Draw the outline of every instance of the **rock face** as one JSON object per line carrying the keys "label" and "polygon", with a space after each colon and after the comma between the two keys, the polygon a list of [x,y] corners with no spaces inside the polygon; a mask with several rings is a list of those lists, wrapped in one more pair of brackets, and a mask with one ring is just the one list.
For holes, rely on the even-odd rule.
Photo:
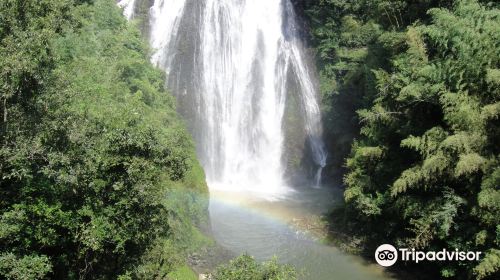
{"label": "rock face", "polygon": [[132,17],[138,20],[144,34],[151,42],[153,49],[153,62],[167,72],[169,88],[177,98],[177,110],[184,118],[197,144],[198,155],[204,167],[209,181],[222,184],[247,183],[249,187],[268,188],[273,185],[288,184],[296,178],[313,178],[318,175],[318,170],[325,165],[326,153],[322,140],[320,112],[316,94],[317,83],[313,64],[303,47],[301,25],[293,8],[297,1],[281,0],[225,1],[203,0],[134,0]]}
{"label": "rock face", "polygon": [[318,167],[314,161],[310,146],[304,118],[305,114],[301,106],[300,87],[294,78],[294,74],[290,72],[287,76],[288,89],[283,122],[283,130],[285,135],[284,140],[284,150],[283,159],[285,166],[285,174],[291,184],[298,184],[303,183],[304,178],[312,179],[314,175],[314,170]]}

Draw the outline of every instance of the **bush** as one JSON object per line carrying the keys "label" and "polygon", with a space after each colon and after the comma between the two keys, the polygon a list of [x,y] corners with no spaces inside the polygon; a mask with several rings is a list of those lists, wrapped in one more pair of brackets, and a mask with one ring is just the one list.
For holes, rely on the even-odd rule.
{"label": "bush", "polygon": [[280,265],[275,257],[271,261],[258,264],[253,257],[245,254],[229,262],[229,264],[223,265],[217,268],[215,272],[211,276],[213,280],[292,280],[297,279],[297,272],[291,265]]}

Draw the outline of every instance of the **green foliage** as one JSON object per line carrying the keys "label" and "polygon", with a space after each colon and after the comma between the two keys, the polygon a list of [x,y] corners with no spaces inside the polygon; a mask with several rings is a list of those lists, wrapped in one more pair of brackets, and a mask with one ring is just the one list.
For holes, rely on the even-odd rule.
{"label": "green foliage", "polygon": [[231,260],[229,264],[219,266],[211,276],[215,280],[292,280],[297,279],[297,274],[293,267],[289,265],[282,265],[278,263],[276,257],[269,261],[261,264],[257,263],[253,257],[246,254],[244,254],[233,260]]}
{"label": "green foliage", "polygon": [[47,274],[50,273],[52,268],[49,260],[47,256],[37,256],[33,255],[29,256],[24,256],[21,258],[17,258],[13,253],[7,253],[0,255],[0,274],[4,276],[7,279],[29,280],[40,279],[44,279]]}
{"label": "green foliage", "polygon": [[12,279],[39,279],[49,277],[59,279],[109,279],[118,276],[149,279],[151,275],[165,275],[183,263],[185,254],[200,243],[195,225],[204,219],[206,208],[206,189],[203,172],[195,158],[193,143],[176,113],[173,97],[165,91],[163,74],[148,62],[148,50],[137,29],[128,25],[113,1],[102,0],[90,1],[20,1],[8,0],[0,2],[0,109],[2,114],[0,136],[0,248],[1,259],[0,276]]}
{"label": "green foliage", "polygon": [[199,279],[197,274],[191,270],[188,266],[183,266],[172,272],[168,275],[168,279],[177,280],[197,280]]}
{"label": "green foliage", "polygon": [[477,265],[474,269],[474,271],[478,277],[479,279],[483,278],[487,276],[493,275],[500,270],[500,250],[496,249],[492,249],[488,251],[487,251],[485,256],[479,265]]}
{"label": "green foliage", "polygon": [[[331,139],[330,148],[335,151],[345,152],[342,145],[353,143],[351,151],[346,161],[345,189],[347,228],[362,237],[369,252],[373,246],[386,242],[400,246],[426,249],[439,248],[456,248],[486,252],[480,263],[462,262],[447,264],[434,263],[426,268],[430,274],[461,278],[495,278],[498,274],[498,235],[500,195],[499,158],[500,129],[498,121],[500,93],[498,70],[500,63],[500,11],[496,5],[487,1],[345,1],[325,0],[313,2],[310,7],[314,43],[317,45],[322,81],[335,80],[336,87],[321,87],[332,91],[323,93],[323,99],[327,136]],[[352,138],[339,144],[344,127]],[[353,123],[353,118],[359,122],[359,136]],[[346,111],[345,104],[351,104]]]}

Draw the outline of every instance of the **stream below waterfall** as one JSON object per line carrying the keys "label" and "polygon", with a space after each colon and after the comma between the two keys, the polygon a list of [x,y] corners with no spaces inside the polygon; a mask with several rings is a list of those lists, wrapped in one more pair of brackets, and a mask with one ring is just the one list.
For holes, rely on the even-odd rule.
{"label": "stream below waterfall", "polygon": [[390,275],[380,267],[361,258],[343,253],[337,248],[320,243],[316,238],[301,227],[294,226],[295,222],[320,214],[335,203],[340,203],[339,198],[343,197],[340,189],[313,188],[304,188],[295,190],[287,196],[279,200],[269,201],[249,193],[242,193],[222,191],[212,191],[209,209],[213,236],[218,244],[235,254],[248,253],[260,261],[268,260],[274,256],[278,257],[280,262],[292,264],[297,270],[303,274],[300,279],[314,280],[373,279],[391,279]]}

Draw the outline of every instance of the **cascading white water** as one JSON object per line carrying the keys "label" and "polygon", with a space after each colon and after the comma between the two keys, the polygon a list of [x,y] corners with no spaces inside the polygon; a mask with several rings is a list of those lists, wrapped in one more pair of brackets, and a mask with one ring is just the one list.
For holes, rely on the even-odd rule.
{"label": "cascading white water", "polygon": [[118,6],[122,7],[123,9],[123,13],[127,19],[131,19],[133,16],[135,4],[136,0],[121,0],[119,1],[118,2]]}
{"label": "cascading white water", "polygon": [[[322,169],[326,162],[326,154],[321,137],[320,112],[310,70],[307,66],[296,29],[295,16],[291,3],[287,0],[155,0],[149,12],[150,32],[150,41],[154,51],[151,61],[172,75],[169,80],[174,93],[179,97],[188,99],[192,117],[191,126],[197,145],[197,150],[211,188],[221,188],[279,195],[287,191],[283,164],[284,142],[283,119],[288,91],[288,76],[292,72],[299,89],[305,127],[312,153],[312,157],[318,168],[315,180],[319,183]],[[186,54],[186,48],[179,39],[193,31],[197,33],[190,43],[196,46],[189,49],[192,53]],[[124,8],[124,13],[129,17],[133,15],[134,0],[123,0],[119,2]],[[172,79],[174,72],[184,72],[187,64],[191,65],[189,77],[178,75]],[[180,89],[180,80],[190,79],[190,90]],[[194,22],[195,28],[187,31],[179,27],[185,22]]]}
{"label": "cascading white water", "polygon": [[281,30],[282,18],[280,1],[269,1],[261,0],[244,2],[207,0],[203,18],[202,46],[203,84],[208,120],[207,142],[215,144],[207,151],[213,161],[210,165],[216,169],[210,171],[208,177],[212,184],[218,187],[232,188],[236,187],[261,192],[279,193],[284,190],[282,160],[283,144],[282,121],[286,97],[284,83],[289,60],[282,58],[287,55],[281,45],[284,43]]}
{"label": "cascading white water", "polygon": [[175,42],[176,34],[178,33],[180,21],[184,11],[186,0],[164,0],[162,1],[154,1],[153,5],[150,9],[150,24],[151,28],[150,43],[153,49],[156,50],[151,59],[154,64],[159,66],[169,74],[172,62],[172,58],[176,51]]}

